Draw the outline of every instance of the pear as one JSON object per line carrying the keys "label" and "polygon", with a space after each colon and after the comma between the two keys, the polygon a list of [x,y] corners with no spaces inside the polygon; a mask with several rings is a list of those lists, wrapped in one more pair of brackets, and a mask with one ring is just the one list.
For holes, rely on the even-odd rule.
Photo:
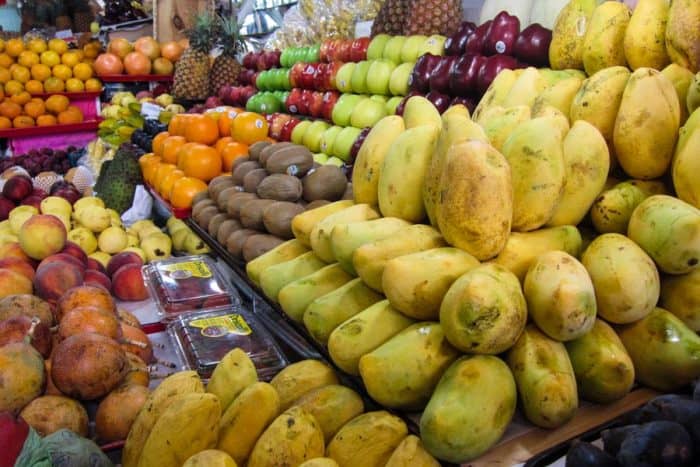
{"label": "pear", "polygon": [[184,249],[186,237],[192,232],[189,228],[185,227],[178,230],[174,232],[171,231],[171,235],[173,246],[176,251],[183,251]]}
{"label": "pear", "polygon": [[109,209],[106,209],[110,217],[110,222],[111,226],[116,227],[122,227],[122,224],[121,217],[117,211],[107,208]]}
{"label": "pear", "polygon": [[147,257],[144,251],[140,248],[136,246],[130,246],[125,249],[121,252],[133,252],[140,256],[141,260],[145,263],[147,262]]}
{"label": "pear", "polygon": [[98,246],[101,251],[110,254],[115,254],[127,248],[128,240],[126,232],[122,229],[118,227],[108,227],[101,232],[98,238]]}
{"label": "pear", "polygon": [[108,264],[111,257],[111,255],[102,251],[96,251],[88,255],[89,258],[92,258],[99,262],[102,266],[106,268]]}
{"label": "pear", "polygon": [[186,251],[190,254],[205,254],[210,252],[208,245],[199,237],[193,232],[189,232],[185,239],[184,246]]}
{"label": "pear", "polygon": [[131,225],[129,229],[136,233],[137,234],[144,228],[148,226],[154,226],[154,223],[150,220],[140,220]]}
{"label": "pear", "polygon": [[10,235],[12,231],[11,226],[9,220],[5,220],[0,222],[0,234],[5,233],[9,233]]}
{"label": "pear", "polygon": [[95,206],[104,207],[104,201],[96,196],[91,196],[81,198],[74,203],[73,208],[74,211],[77,212],[85,207],[91,206]]}
{"label": "pear", "polygon": [[174,217],[171,217],[167,220],[166,225],[171,235],[177,231],[188,226],[181,220]]}
{"label": "pear", "polygon": [[35,207],[27,205],[23,205],[14,208],[9,214],[9,218],[11,230],[14,235],[18,235],[21,228],[25,221],[34,215],[39,213]]}
{"label": "pear", "polygon": [[92,231],[84,227],[78,227],[69,231],[68,236],[68,240],[78,245],[85,253],[89,255],[97,250],[98,242]]}
{"label": "pear", "polygon": [[14,243],[19,241],[18,237],[10,232],[0,232],[0,246],[1,246],[7,243]]}
{"label": "pear", "polygon": [[154,225],[150,226],[147,226],[138,231],[138,236],[141,242],[142,242],[148,237],[153,234],[161,234],[162,232],[159,228]]}
{"label": "pear", "polygon": [[168,235],[161,233],[154,233],[142,240],[140,247],[144,252],[148,262],[164,259],[171,256],[172,242]]}
{"label": "pear", "polygon": [[127,246],[130,247],[138,247],[140,242],[138,236],[128,230],[126,231],[127,235]]}
{"label": "pear", "polygon": [[94,205],[89,205],[91,206],[84,207],[76,211],[76,216],[81,225],[96,233],[101,232],[111,226],[111,218],[106,208]]}
{"label": "pear", "polygon": [[45,198],[41,201],[40,206],[41,213],[46,214],[61,214],[70,216],[73,210],[71,204],[65,199],[60,197],[54,196],[50,196]]}

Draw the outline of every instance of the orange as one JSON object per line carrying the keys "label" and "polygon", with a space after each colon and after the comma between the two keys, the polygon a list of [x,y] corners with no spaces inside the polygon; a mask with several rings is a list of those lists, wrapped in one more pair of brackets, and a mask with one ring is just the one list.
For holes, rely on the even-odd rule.
{"label": "orange", "polygon": [[231,135],[236,141],[250,145],[256,142],[264,140],[268,135],[268,124],[264,117],[258,114],[251,112],[242,112],[236,116],[231,125]]}
{"label": "orange", "polygon": [[221,158],[214,148],[202,145],[198,145],[190,148],[185,156],[182,169],[187,177],[194,177],[207,182],[222,173],[222,167]]}
{"label": "orange", "polygon": [[7,95],[11,95],[16,94],[23,92],[24,88],[23,84],[18,81],[14,80],[11,80],[6,83],[5,82],[4,90]]}
{"label": "orange", "polygon": [[5,40],[1,38],[0,39],[0,52],[4,51],[5,47]]}
{"label": "orange", "polygon": [[179,136],[183,136],[183,132],[184,128],[183,123],[185,117],[184,114],[175,114],[171,119],[168,125],[168,130],[169,134]]}
{"label": "orange", "polygon": [[161,158],[150,153],[139,158],[139,162],[144,180],[148,183],[152,185],[153,178],[158,167],[161,163]]}
{"label": "orange", "polygon": [[52,76],[46,79],[43,84],[45,92],[50,93],[58,92],[62,92],[65,90],[65,86],[64,81],[58,78]]}
{"label": "orange", "polygon": [[164,199],[169,200],[172,187],[175,181],[185,176],[184,172],[176,168],[165,175],[160,182],[158,186],[158,191]]}
{"label": "orange", "polygon": [[30,68],[34,65],[40,63],[40,59],[38,54],[30,50],[26,50],[21,52],[17,59],[18,63],[23,66]]}
{"label": "orange", "polygon": [[170,136],[165,138],[162,144],[162,152],[159,156],[163,158],[163,162],[171,164],[176,164],[178,160],[178,152],[183,145],[187,142],[185,138],[181,136]]}
{"label": "orange", "polygon": [[57,120],[55,116],[48,114],[43,114],[45,115],[41,115],[36,118],[36,122],[37,126],[50,126],[55,125],[57,124]]}
{"label": "orange", "polygon": [[7,83],[11,78],[11,74],[7,68],[1,67],[0,68],[0,83],[3,84]]}
{"label": "orange", "polygon": [[27,48],[37,54],[41,54],[43,52],[47,50],[47,44],[45,40],[38,38],[34,38],[36,39],[31,39],[27,45]]}
{"label": "orange", "polygon": [[33,79],[38,80],[43,82],[44,81],[51,76],[51,68],[44,64],[40,63],[32,66],[30,72],[31,70],[31,75]]}
{"label": "orange", "polygon": [[219,139],[214,146],[218,153],[220,154],[227,144],[233,142],[233,138],[229,136],[227,136]]}
{"label": "orange", "polygon": [[190,149],[197,146],[206,146],[199,143],[195,143],[191,142],[183,145],[177,152],[177,164],[178,168],[182,169],[184,165],[184,162],[188,154]]}
{"label": "orange", "polygon": [[64,111],[68,109],[70,103],[69,99],[65,96],[61,95],[51,95],[45,102],[47,111],[52,113],[57,114]]}
{"label": "orange", "polygon": [[44,88],[42,82],[37,80],[29,80],[25,85],[25,90],[31,94],[40,94],[44,92]]}
{"label": "orange", "polygon": [[61,55],[61,63],[71,68],[75,66],[80,63],[81,57],[77,51],[73,50]]}
{"label": "orange", "polygon": [[195,195],[203,191],[207,191],[207,185],[204,181],[191,177],[185,176],[174,181],[170,194],[170,201],[173,207],[178,208],[190,208],[192,205],[192,201]]}
{"label": "orange", "polygon": [[65,82],[66,90],[69,92],[81,92],[85,90],[85,86],[83,82],[79,79],[75,78],[70,78]]}
{"label": "orange", "polygon": [[24,66],[17,66],[11,71],[13,79],[21,83],[25,83],[31,79],[31,74],[28,68]]}
{"label": "orange", "polygon": [[22,115],[15,117],[13,120],[13,126],[16,128],[26,128],[35,126],[35,122],[33,118],[29,116],[23,115]]}
{"label": "orange", "polygon": [[40,58],[40,62],[48,67],[52,67],[61,63],[61,60],[59,54],[52,50],[48,50],[41,53]]}
{"label": "orange", "polygon": [[94,78],[91,78],[85,81],[85,87],[86,91],[101,91],[102,87],[101,83],[98,79]]}
{"label": "orange", "polygon": [[0,116],[0,129],[5,129],[12,128],[12,121],[8,118],[4,116]]}
{"label": "orange", "polygon": [[8,54],[4,53],[0,53],[0,67],[9,68],[14,62],[13,58],[8,55]]}
{"label": "orange", "polygon": [[81,123],[84,117],[82,111],[78,107],[74,106],[70,106],[64,111],[59,113],[57,117],[59,124],[70,124]]}
{"label": "orange", "polygon": [[27,103],[31,100],[31,96],[27,91],[23,91],[23,92],[16,94],[12,95],[10,98],[11,101],[18,104],[18,105],[22,106]]}
{"label": "orange", "polygon": [[248,147],[246,144],[237,142],[231,142],[223,149],[221,153],[222,163],[223,167],[222,168],[224,172],[230,172],[233,164],[235,160],[239,158],[248,156]]}
{"label": "orange", "polygon": [[156,170],[153,180],[153,186],[160,194],[160,187],[164,179],[169,173],[173,171],[178,170],[174,164],[161,163]]}
{"label": "orange", "polygon": [[55,52],[60,55],[65,54],[68,50],[68,44],[63,39],[54,38],[49,41],[48,46],[50,50]]}
{"label": "orange", "polygon": [[9,56],[14,57],[18,57],[24,49],[24,43],[22,39],[14,38],[7,41],[5,45],[5,51]]}
{"label": "orange", "polygon": [[152,143],[152,150],[154,155],[158,157],[162,157],[164,141],[171,135],[166,131],[163,132],[159,133],[153,138]]}
{"label": "orange", "polygon": [[220,114],[217,122],[219,127],[220,136],[231,136],[231,125],[233,121],[238,114],[242,112],[242,110],[237,108],[233,108],[233,109],[225,111]]}
{"label": "orange", "polygon": [[80,80],[85,81],[93,77],[93,70],[92,66],[86,63],[79,63],[74,66],[72,71],[74,76]]}
{"label": "orange", "polygon": [[195,142],[208,145],[214,144],[219,139],[219,131],[217,123],[214,119],[206,115],[199,115],[195,118],[191,118],[185,129],[185,137],[188,142]]}
{"label": "orange", "polygon": [[72,77],[72,72],[71,68],[66,65],[62,64],[57,64],[52,69],[52,75],[64,81]]}
{"label": "orange", "polygon": [[101,47],[100,42],[94,41],[87,44],[83,47],[83,51],[86,58],[93,59],[97,57],[100,53]]}
{"label": "orange", "polygon": [[24,106],[24,112],[31,117],[37,118],[45,113],[45,105],[42,99],[37,98],[33,98],[28,102]]}
{"label": "orange", "polygon": [[0,115],[4,116],[11,120],[12,120],[19,116],[22,111],[22,107],[16,103],[10,101],[6,99],[0,105]]}

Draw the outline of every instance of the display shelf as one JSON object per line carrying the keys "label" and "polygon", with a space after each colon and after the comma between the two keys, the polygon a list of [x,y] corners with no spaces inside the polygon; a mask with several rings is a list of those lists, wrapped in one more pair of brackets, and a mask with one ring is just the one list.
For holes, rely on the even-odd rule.
{"label": "display shelf", "polygon": [[154,188],[147,184],[143,185],[145,186],[149,193],[156,201],[162,207],[170,213],[175,217],[179,219],[185,219],[189,217],[191,213],[191,208],[176,208],[172,206],[169,202],[164,199],[158,194]]}
{"label": "display shelf", "polygon": [[127,75],[119,74],[117,75],[103,75],[97,76],[101,81],[106,83],[111,82],[121,83],[134,82],[173,82],[173,75]]}
{"label": "display shelf", "polygon": [[32,94],[32,97],[37,97],[45,99],[53,95],[62,95],[67,97],[72,100],[76,99],[99,98],[102,91],[85,91],[81,92],[48,92],[38,93]]}
{"label": "display shelf", "polygon": [[69,124],[46,126],[42,127],[16,128],[0,130],[0,138],[15,138],[39,136],[53,135],[57,134],[97,130],[98,126],[102,119],[97,119],[74,124]]}
{"label": "display shelf", "polygon": [[100,32],[109,32],[124,28],[127,28],[141,25],[146,24],[153,22],[153,17],[150,16],[130,21],[100,26]]}

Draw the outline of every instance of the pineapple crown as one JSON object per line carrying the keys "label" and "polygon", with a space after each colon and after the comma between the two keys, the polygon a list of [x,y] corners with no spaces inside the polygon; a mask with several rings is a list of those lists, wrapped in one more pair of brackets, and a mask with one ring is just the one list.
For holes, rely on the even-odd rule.
{"label": "pineapple crown", "polygon": [[196,50],[208,54],[218,33],[218,22],[207,12],[196,14],[192,27],[187,32],[187,36],[191,47]]}
{"label": "pineapple crown", "polygon": [[244,49],[244,42],[240,34],[240,25],[237,20],[236,15],[232,15],[228,18],[218,15],[218,37],[217,43],[222,47],[222,54],[231,57],[235,57],[236,54]]}

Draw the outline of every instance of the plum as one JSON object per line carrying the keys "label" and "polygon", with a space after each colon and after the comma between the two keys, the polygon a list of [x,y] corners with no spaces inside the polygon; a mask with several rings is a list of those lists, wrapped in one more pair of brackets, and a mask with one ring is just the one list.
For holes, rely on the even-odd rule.
{"label": "plum", "polygon": [[580,441],[575,441],[566,456],[566,467],[616,467],[620,465],[614,457],[592,444]]}
{"label": "plum", "polygon": [[684,427],[679,423],[668,421],[655,421],[644,424],[637,430],[633,436],[628,436],[623,442],[617,455],[618,462],[625,467],[689,467],[693,465],[693,444],[690,436]]}

